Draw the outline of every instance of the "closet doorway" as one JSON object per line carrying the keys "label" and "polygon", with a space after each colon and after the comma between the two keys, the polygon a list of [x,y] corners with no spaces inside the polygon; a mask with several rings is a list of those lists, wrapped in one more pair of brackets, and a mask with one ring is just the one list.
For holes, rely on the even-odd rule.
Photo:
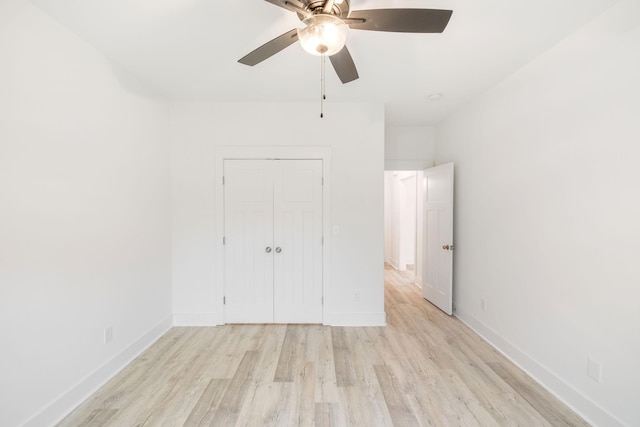
{"label": "closet doorway", "polygon": [[322,323],[323,277],[323,243],[322,239],[323,221],[323,169],[322,160],[236,160],[224,159],[224,319],[226,323]]}

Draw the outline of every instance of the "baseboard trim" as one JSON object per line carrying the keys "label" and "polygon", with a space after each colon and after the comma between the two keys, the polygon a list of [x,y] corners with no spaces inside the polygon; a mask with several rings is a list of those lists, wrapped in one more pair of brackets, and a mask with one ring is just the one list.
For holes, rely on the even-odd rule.
{"label": "baseboard trim", "polygon": [[329,322],[325,322],[325,324],[332,326],[357,327],[370,326],[386,326],[386,312],[374,312],[372,313],[331,313],[330,320]]}
{"label": "baseboard trim", "polygon": [[414,283],[418,288],[422,289],[422,281],[421,277],[419,277],[416,273]]}
{"label": "baseboard trim", "polygon": [[58,423],[137,357],[169,330],[172,326],[172,316],[168,316],[110,360],[95,370],[78,383],[42,409],[22,424],[23,427],[33,427],[52,426]]}
{"label": "baseboard trim", "polygon": [[593,426],[625,427],[624,423],[584,395],[544,366],[522,351],[506,339],[471,315],[457,307],[453,315],[475,332],[493,347],[530,376],[537,382]]}
{"label": "baseboard trim", "polygon": [[224,324],[222,313],[216,312],[208,312],[206,313],[174,313],[173,318],[173,325],[176,326],[218,326]]}

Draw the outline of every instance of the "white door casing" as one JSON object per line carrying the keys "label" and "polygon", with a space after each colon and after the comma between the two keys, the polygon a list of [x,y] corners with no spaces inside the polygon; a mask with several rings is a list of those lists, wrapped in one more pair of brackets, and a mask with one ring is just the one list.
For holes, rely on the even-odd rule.
{"label": "white door casing", "polygon": [[225,190],[225,323],[321,323],[323,319],[322,313],[323,291],[322,286],[323,262],[322,231],[323,227],[322,184],[323,167],[322,160],[224,160]]}
{"label": "white door casing", "polygon": [[423,217],[425,250],[423,255],[424,259],[423,281],[422,288],[424,297],[449,315],[452,314],[453,280],[453,252],[454,248],[453,235],[453,202],[454,180],[454,163],[449,163],[425,170],[423,181],[424,213]]}

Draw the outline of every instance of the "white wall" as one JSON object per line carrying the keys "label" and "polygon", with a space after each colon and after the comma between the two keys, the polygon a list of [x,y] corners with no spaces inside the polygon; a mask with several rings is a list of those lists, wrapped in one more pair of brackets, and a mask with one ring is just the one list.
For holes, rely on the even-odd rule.
{"label": "white wall", "polygon": [[[108,63],[94,50],[26,1],[4,0],[0,5],[0,426],[51,425],[170,325],[171,301],[170,279],[169,148],[167,134],[168,107],[127,94],[113,76]],[[115,339],[107,345],[103,344],[103,329],[112,325]]]}
{"label": "white wall", "polygon": [[[456,187],[454,299],[457,314],[590,420],[599,426],[640,426],[640,407],[638,403],[640,376],[640,219],[640,2],[623,1],[437,127],[437,162],[456,162]],[[602,379],[600,384],[586,375],[587,356],[602,364]],[[486,299],[486,311],[481,310],[480,299]]]}
{"label": "white wall", "polygon": [[328,261],[332,274],[325,281],[324,296],[328,314],[325,324],[384,324],[383,271],[383,178],[384,156],[384,114],[382,105],[348,104],[326,104],[324,119],[318,118],[318,104],[224,104],[186,102],[175,104],[172,115],[173,290],[175,324],[219,324],[222,320],[222,288],[221,270],[222,248],[216,240],[216,180],[215,147],[232,146],[330,147],[331,151],[331,225],[339,227],[339,235],[325,235],[325,242],[331,245],[331,257]]}
{"label": "white wall", "polygon": [[385,130],[385,170],[421,170],[432,166],[435,156],[435,128],[430,126],[388,126]]}

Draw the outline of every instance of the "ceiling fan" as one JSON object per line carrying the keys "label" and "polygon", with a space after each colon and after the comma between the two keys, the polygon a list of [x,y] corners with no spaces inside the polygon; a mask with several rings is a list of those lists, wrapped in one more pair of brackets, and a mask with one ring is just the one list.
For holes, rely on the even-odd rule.
{"label": "ceiling fan", "polygon": [[345,84],[359,78],[358,73],[350,53],[345,45],[348,29],[394,32],[417,33],[442,33],[449,22],[452,10],[428,9],[394,9],[350,10],[349,0],[265,0],[270,3],[295,13],[306,26],[302,29],[293,29],[262,45],[239,60],[242,64],[253,66],[269,58],[299,40],[302,47],[311,54],[328,56],[340,80]]}

